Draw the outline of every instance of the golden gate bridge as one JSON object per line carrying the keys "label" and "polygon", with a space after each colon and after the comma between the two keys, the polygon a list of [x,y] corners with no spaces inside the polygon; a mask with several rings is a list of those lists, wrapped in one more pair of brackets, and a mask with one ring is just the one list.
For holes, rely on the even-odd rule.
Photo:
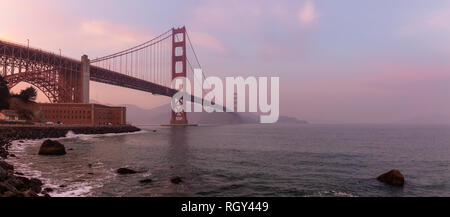
{"label": "golden gate bridge", "polygon": [[[148,92],[154,94],[171,97],[179,91],[171,87],[172,80],[181,77],[193,76],[193,79],[205,79],[194,77],[194,68],[201,68],[200,63],[185,27],[173,28],[146,42],[125,50],[90,60],[87,55],[81,56],[81,61],[66,57],[42,50],[0,40],[0,74],[8,83],[8,88],[12,88],[21,82],[27,82],[37,87],[52,103],[89,103],[89,81],[93,81]],[[175,109],[171,113],[170,124],[175,125],[187,125],[187,119],[185,111]],[[203,98],[198,96],[190,95],[187,100],[203,103]],[[183,98],[176,102],[177,106],[183,106]]]}

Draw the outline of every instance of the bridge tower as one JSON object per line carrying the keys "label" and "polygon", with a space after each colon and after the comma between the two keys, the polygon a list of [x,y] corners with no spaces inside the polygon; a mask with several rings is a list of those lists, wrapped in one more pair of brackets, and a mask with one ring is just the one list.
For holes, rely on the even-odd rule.
{"label": "bridge tower", "polygon": [[81,59],[81,73],[79,74],[80,78],[80,84],[79,82],[80,87],[77,89],[79,90],[78,95],[79,95],[77,104],[78,103],[89,103],[89,94],[90,88],[89,90],[90,74],[90,61],[87,55],[83,55]]}
{"label": "bridge tower", "polygon": [[[180,28],[172,28],[172,62],[171,66],[172,76],[172,80],[178,77],[186,77],[186,30],[184,26]],[[171,118],[170,125],[187,125],[188,123],[186,113],[184,110],[175,112],[171,108]],[[176,107],[181,108],[183,104],[184,99],[180,99],[177,103]]]}

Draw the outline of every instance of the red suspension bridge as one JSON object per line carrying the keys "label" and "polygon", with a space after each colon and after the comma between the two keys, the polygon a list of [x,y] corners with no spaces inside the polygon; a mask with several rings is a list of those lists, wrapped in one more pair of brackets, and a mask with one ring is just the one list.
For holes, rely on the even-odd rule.
{"label": "red suspension bridge", "polygon": [[[205,79],[195,77],[193,72],[194,68],[201,68],[200,64],[185,27],[181,28],[173,28],[151,40],[131,48],[102,57],[89,60],[87,55],[81,56],[81,61],[33,48],[8,42],[0,41],[0,74],[8,83],[8,88],[12,88],[21,82],[26,82],[35,86],[45,94],[52,103],[89,103],[89,80],[147,92],[154,94],[172,97],[178,90],[171,88],[171,83],[174,78],[192,76],[191,79]],[[170,124],[183,125],[187,124],[186,112],[177,110],[172,112]],[[203,99],[195,96],[189,96],[189,100],[196,102],[203,102]],[[178,107],[183,105],[183,98],[176,103]]]}

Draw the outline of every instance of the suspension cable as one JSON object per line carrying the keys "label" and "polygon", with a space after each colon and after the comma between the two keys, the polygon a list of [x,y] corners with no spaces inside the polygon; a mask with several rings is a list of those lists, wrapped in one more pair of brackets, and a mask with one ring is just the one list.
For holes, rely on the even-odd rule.
{"label": "suspension cable", "polygon": [[[119,52],[113,53],[113,54],[91,60],[91,63],[96,62],[97,62],[115,57],[119,55],[123,55],[127,53],[150,43],[160,38],[168,33],[171,33],[163,39],[161,40],[163,40],[171,36],[172,35],[171,31],[173,30],[171,29],[169,29],[169,30],[152,39],[148,41],[133,47]],[[159,41],[161,41],[160,39]]]}

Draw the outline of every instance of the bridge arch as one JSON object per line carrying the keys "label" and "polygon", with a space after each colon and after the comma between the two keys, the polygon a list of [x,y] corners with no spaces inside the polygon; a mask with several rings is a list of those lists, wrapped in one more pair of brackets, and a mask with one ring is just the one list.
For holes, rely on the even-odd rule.
{"label": "bridge arch", "polygon": [[8,42],[0,41],[0,74],[8,83],[8,88],[10,89],[22,81],[33,85],[43,92],[50,102],[65,103],[81,102],[82,89],[84,84],[82,80],[81,67],[80,61],[58,55],[48,52]]}
{"label": "bridge arch", "polygon": [[38,90],[42,92],[49,101],[49,102],[53,102],[56,100],[56,96],[50,92],[50,91],[46,86],[46,85],[39,82],[32,81],[28,81],[24,80],[26,81],[21,81],[13,84],[11,85],[8,84],[8,88],[11,90],[12,89],[19,84],[19,83],[24,82],[28,84],[32,85],[38,89]]}
{"label": "bridge arch", "polygon": [[8,83],[8,89],[10,90],[21,82],[25,82],[30,84],[34,86],[40,90],[48,99],[52,103],[56,102],[60,102],[62,97],[65,96],[67,91],[60,85],[47,74],[43,73],[38,74],[37,72],[25,72],[11,75],[5,77],[5,79]]}

